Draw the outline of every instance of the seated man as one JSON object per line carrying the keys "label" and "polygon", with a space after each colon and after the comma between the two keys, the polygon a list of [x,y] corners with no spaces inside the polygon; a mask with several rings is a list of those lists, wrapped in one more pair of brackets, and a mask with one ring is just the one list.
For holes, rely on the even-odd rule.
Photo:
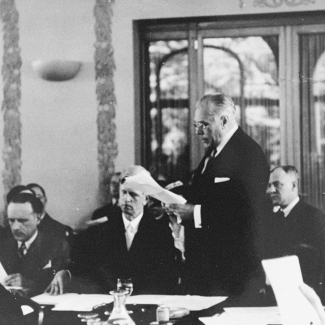
{"label": "seated man", "polygon": [[26,187],[34,192],[37,198],[39,198],[43,205],[44,209],[42,214],[40,223],[38,229],[47,235],[52,236],[69,239],[72,233],[72,229],[69,227],[50,217],[46,211],[47,197],[45,191],[43,187],[35,183],[31,183],[26,185]]}
{"label": "seated man", "polygon": [[299,198],[298,189],[299,177],[297,169],[293,166],[280,166],[275,168],[271,171],[269,183],[268,184],[267,193],[271,200],[273,205],[273,213],[271,212],[266,221],[265,234],[265,250],[266,258],[271,258],[294,254],[299,257],[304,282],[310,285],[319,293],[319,287],[322,280],[323,263],[325,263],[325,214],[320,210],[304,202]]}
{"label": "seated man", "polygon": [[174,293],[177,286],[177,271],[175,265],[176,250],[170,228],[168,218],[155,219],[146,209],[147,201],[146,195],[138,190],[128,187],[123,183],[123,179],[147,170],[140,166],[131,166],[122,172],[120,179],[121,183],[120,188],[119,207],[108,216],[108,221],[104,223],[105,227],[98,237],[94,227],[81,234],[87,237],[92,236],[92,245],[86,247],[82,245],[83,241],[79,241],[80,245],[76,248],[75,255],[79,262],[74,267],[78,273],[82,270],[98,282],[103,290],[107,292],[116,288],[118,278],[132,278],[134,289],[134,294],[157,293]]}
{"label": "seated man", "polygon": [[55,285],[59,284],[59,279],[63,278],[64,269],[68,267],[70,259],[68,246],[66,240],[51,238],[44,235],[38,228],[43,210],[43,206],[40,200],[34,195],[30,193],[18,193],[12,197],[7,209],[7,216],[12,235],[3,241],[0,250],[0,261],[8,275],[3,283],[7,286],[12,286],[21,287],[24,294],[31,296],[42,293],[50,284],[57,272]]}

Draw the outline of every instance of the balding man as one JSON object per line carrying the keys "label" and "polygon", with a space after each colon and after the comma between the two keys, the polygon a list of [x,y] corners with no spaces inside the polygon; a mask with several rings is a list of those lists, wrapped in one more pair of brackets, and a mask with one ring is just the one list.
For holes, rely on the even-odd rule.
{"label": "balding man", "polygon": [[110,211],[107,222],[103,223],[100,232],[96,233],[95,227],[84,232],[82,236],[92,236],[92,244],[87,247],[82,246],[82,242],[75,248],[76,266],[71,274],[76,274],[81,271],[96,280],[105,292],[116,288],[118,278],[123,279],[132,278],[135,294],[163,294],[174,293],[177,286],[178,277],[175,258],[177,253],[167,217],[158,220],[148,211],[146,206],[148,200],[145,194],[138,190],[127,186],[123,181],[126,177],[136,175],[141,172],[149,173],[142,166],[128,166],[120,175],[120,185],[119,206]]}
{"label": "balding man", "polygon": [[269,173],[269,168],[264,154],[260,146],[244,132],[236,123],[236,108],[231,98],[221,93],[202,96],[197,104],[194,119],[194,127],[206,150],[206,154],[197,168],[191,185],[186,196],[188,203],[184,205],[170,205],[170,211],[181,217],[185,230],[185,256],[187,273],[184,277],[184,281],[186,293],[208,295],[220,295],[241,296],[246,289],[247,285],[254,276],[259,264],[259,258],[257,252],[257,222],[262,218],[265,207],[265,194]]}
{"label": "balding man", "polygon": [[287,165],[274,168],[271,172],[267,190],[267,193],[272,202],[273,208],[273,213],[271,212],[267,220],[265,237],[266,243],[266,258],[272,258],[295,254],[299,256],[304,281],[312,286],[319,292],[319,283],[312,277],[317,277],[317,268],[321,269],[325,262],[325,214],[320,210],[304,202],[299,196],[299,175],[297,169],[293,166]]}

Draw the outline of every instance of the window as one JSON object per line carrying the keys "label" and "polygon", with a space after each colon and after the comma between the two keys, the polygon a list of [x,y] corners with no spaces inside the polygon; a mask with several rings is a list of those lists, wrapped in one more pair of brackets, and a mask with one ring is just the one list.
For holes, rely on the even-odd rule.
{"label": "window", "polygon": [[263,148],[271,167],[281,164],[291,164],[297,167],[301,175],[301,191],[308,201],[320,207],[325,207],[324,196],[325,189],[323,184],[325,147],[325,53],[325,25],[315,24],[322,21],[321,13],[298,13],[294,19],[284,14],[271,16],[223,17],[169,21],[141,21],[137,22],[138,40],[138,59],[140,94],[136,102],[144,131],[137,135],[137,147],[141,153],[137,161],[149,168],[155,177],[171,182],[179,179],[186,183],[190,180],[191,173],[204,155],[204,149],[195,135],[192,123],[196,102],[204,94],[221,91],[231,96],[236,104],[239,125]]}

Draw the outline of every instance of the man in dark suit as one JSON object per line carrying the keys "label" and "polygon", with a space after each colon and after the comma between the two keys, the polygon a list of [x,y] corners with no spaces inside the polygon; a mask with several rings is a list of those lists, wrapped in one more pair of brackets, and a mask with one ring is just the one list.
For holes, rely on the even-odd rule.
{"label": "man in dark suit", "polygon": [[266,223],[265,244],[265,250],[266,258],[280,257],[293,254],[299,257],[304,282],[310,285],[320,294],[320,283],[323,279],[321,274],[325,264],[325,214],[320,210],[302,201],[299,196],[299,175],[297,169],[293,166],[288,165],[275,167],[271,172],[267,190],[267,193],[272,202],[273,208],[273,212],[270,213]]}
{"label": "man in dark suit", "polygon": [[68,226],[67,226],[52,218],[46,211],[46,207],[48,200],[45,191],[43,187],[36,183],[31,183],[26,185],[27,189],[32,190],[42,203],[44,208],[38,228],[41,232],[49,236],[63,238],[70,242],[70,238],[69,238],[72,234],[72,229]]}
{"label": "man in dark suit", "polygon": [[49,286],[57,271],[61,271],[57,277],[55,285],[58,284],[57,278],[62,276],[63,270],[68,267],[69,261],[69,249],[65,240],[59,239],[55,240],[51,237],[45,236],[42,232],[38,231],[38,227],[43,210],[43,206],[41,202],[34,194],[28,193],[19,193],[12,197],[7,209],[8,220],[12,235],[3,241],[0,251],[0,260],[4,268],[8,275],[3,282],[7,286],[21,287],[23,293],[30,296],[42,293]]}
{"label": "man in dark suit", "polygon": [[186,293],[209,295],[223,294],[233,296],[240,296],[247,288],[247,284],[252,280],[259,265],[259,253],[258,255],[260,225],[265,207],[265,193],[269,172],[269,168],[264,154],[259,145],[246,134],[236,123],[236,110],[233,101],[228,96],[221,94],[206,95],[201,98],[197,105],[194,117],[194,126],[206,149],[206,154],[195,172],[192,183],[187,192],[186,197],[189,202],[185,205],[170,205],[168,213],[173,213],[179,217],[185,227],[185,246],[186,272],[183,279]]}
{"label": "man in dark suit", "polygon": [[131,188],[122,183],[125,177],[132,176],[146,170],[140,166],[131,166],[122,172],[120,190],[119,207],[112,209],[107,221],[101,227],[100,236],[96,235],[95,227],[80,235],[88,236],[90,230],[92,234],[92,245],[84,248],[80,240],[74,255],[79,260],[71,274],[82,270],[98,282],[103,290],[107,292],[116,288],[118,278],[132,278],[135,294],[156,293],[174,293],[177,286],[178,275],[176,269],[176,250],[171,232],[168,223],[168,218],[155,219],[146,209],[147,199],[146,195],[138,190]]}

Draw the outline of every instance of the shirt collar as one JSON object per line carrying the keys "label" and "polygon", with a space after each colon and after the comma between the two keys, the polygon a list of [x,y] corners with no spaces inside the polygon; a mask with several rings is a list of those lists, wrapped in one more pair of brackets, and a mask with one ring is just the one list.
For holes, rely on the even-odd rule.
{"label": "shirt collar", "polygon": [[138,231],[139,224],[143,216],[143,213],[142,213],[134,219],[131,221],[128,220],[122,212],[122,216],[125,229],[127,229],[130,223],[135,233]]}
{"label": "shirt collar", "polygon": [[[284,214],[284,217],[287,217],[294,207],[299,201],[300,200],[299,195],[297,198],[293,200],[290,204],[283,209],[282,210]],[[276,212],[280,210],[282,208],[279,206],[274,206],[273,211],[274,212]]]}
{"label": "shirt collar", "polygon": [[[36,231],[32,237],[28,240],[24,242],[26,247],[26,250],[30,249],[29,248],[36,238],[38,234],[38,230],[36,230]],[[18,241],[18,247],[20,247],[21,246],[23,242],[22,241]]]}
{"label": "shirt collar", "polygon": [[235,124],[224,137],[218,146],[216,147],[217,151],[215,155],[215,157],[219,154],[237,130],[239,125]]}
{"label": "shirt collar", "polygon": [[298,203],[300,199],[298,195],[298,197],[296,199],[291,202],[288,206],[283,209],[284,215],[286,218],[297,203]]}

